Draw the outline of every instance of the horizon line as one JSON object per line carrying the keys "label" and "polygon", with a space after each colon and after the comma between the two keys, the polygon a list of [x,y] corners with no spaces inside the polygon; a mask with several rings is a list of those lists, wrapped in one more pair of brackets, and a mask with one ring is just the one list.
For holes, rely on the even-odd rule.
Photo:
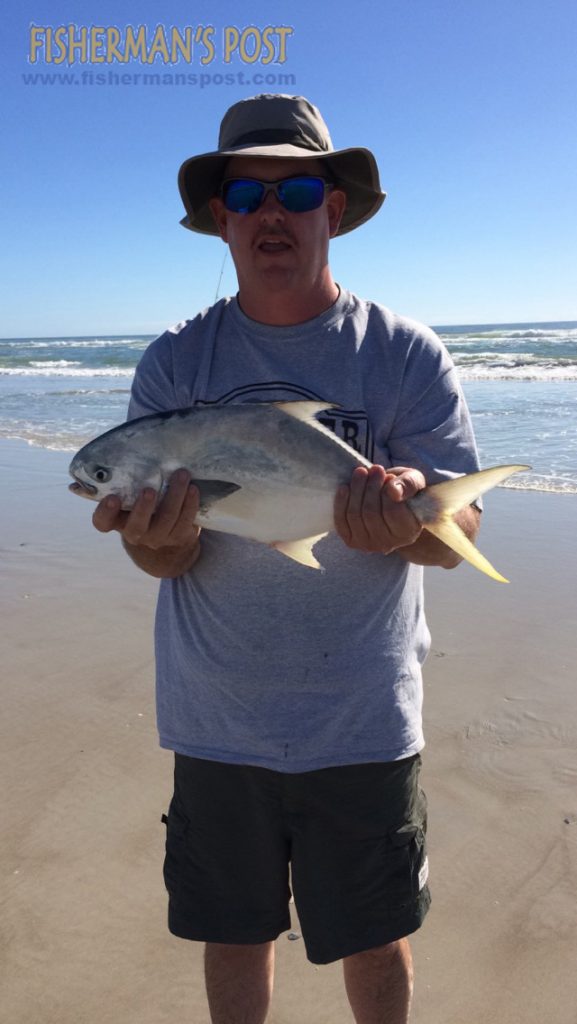
{"label": "horizon line", "polygon": [[[502,320],[467,322],[454,321],[434,324],[422,319],[418,321],[436,331],[458,327],[476,329],[484,327],[523,327],[538,326],[551,327],[562,324],[577,324],[577,317],[573,318],[563,318],[552,320]],[[85,339],[102,337],[111,338],[134,337],[146,337],[157,338],[159,334],[153,331],[124,330],[119,332],[110,332],[100,331],[88,334],[82,334],[78,332],[67,334],[42,335],[34,333],[23,335],[0,336],[0,341],[22,341],[40,339],[48,341],[61,340]],[[407,319],[415,320],[413,316],[407,316]],[[161,333],[170,328],[169,324]]]}

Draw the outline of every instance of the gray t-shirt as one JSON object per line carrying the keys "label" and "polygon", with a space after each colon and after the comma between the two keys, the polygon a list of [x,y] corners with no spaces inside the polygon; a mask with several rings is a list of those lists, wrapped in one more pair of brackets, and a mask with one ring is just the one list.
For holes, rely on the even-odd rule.
{"label": "gray t-shirt", "polygon": [[[334,532],[314,548],[325,572],[308,569],[257,542],[203,530],[201,556],[192,571],[177,579],[161,581],[156,621],[157,711],[161,746],[195,757],[261,766],[285,772],[302,772],[336,765],[401,759],[423,748],[421,667],[431,644],[423,609],[423,570],[393,554],[386,556],[349,550]],[[319,317],[296,326],[272,327],[246,318],[235,299],[223,299],[194,319],[173,327],[149,346],[136,371],[128,417],[197,404],[290,400],[325,400],[340,407],[318,417],[372,462],[420,468],[429,483],[479,469],[468,412],[448,353],[431,330],[342,290],[336,303]]]}

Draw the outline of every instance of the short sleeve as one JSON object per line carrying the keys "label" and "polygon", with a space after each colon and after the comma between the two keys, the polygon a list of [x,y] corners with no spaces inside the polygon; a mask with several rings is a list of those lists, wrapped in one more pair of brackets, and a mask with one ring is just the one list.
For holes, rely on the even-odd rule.
{"label": "short sleeve", "polygon": [[469,411],[453,364],[448,352],[433,332],[427,331],[414,339],[408,350],[405,371],[400,391],[397,411],[388,440],[388,445],[393,464],[409,466],[419,469],[430,483],[462,474],[476,472],[479,468],[478,455]]}
{"label": "short sleeve", "polygon": [[176,408],[174,381],[171,331],[167,331],[148,346],[137,366],[131,389],[131,393],[127,415],[128,421],[141,416]]}

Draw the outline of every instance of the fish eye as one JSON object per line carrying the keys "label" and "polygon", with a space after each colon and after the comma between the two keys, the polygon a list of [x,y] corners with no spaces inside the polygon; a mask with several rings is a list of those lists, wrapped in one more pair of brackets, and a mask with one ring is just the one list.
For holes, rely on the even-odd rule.
{"label": "fish eye", "polygon": [[93,469],[91,474],[92,478],[101,483],[107,483],[111,478],[111,474],[110,470],[105,467],[99,466],[95,466]]}

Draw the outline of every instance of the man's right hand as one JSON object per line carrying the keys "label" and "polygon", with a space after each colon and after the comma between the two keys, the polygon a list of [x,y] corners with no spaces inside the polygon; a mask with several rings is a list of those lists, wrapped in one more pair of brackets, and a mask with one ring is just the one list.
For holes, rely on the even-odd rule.
{"label": "man's right hand", "polygon": [[199,507],[199,496],[197,488],[191,485],[191,477],[187,470],[181,469],[172,474],[166,493],[157,506],[157,493],[148,487],[140,494],[133,508],[129,512],[120,510],[120,498],[110,495],[98,504],[93,516],[93,524],[99,532],[119,531],[128,554],[141,569],[158,578],[179,576],[189,570],[196,561],[200,553],[200,528],[194,523]]}

